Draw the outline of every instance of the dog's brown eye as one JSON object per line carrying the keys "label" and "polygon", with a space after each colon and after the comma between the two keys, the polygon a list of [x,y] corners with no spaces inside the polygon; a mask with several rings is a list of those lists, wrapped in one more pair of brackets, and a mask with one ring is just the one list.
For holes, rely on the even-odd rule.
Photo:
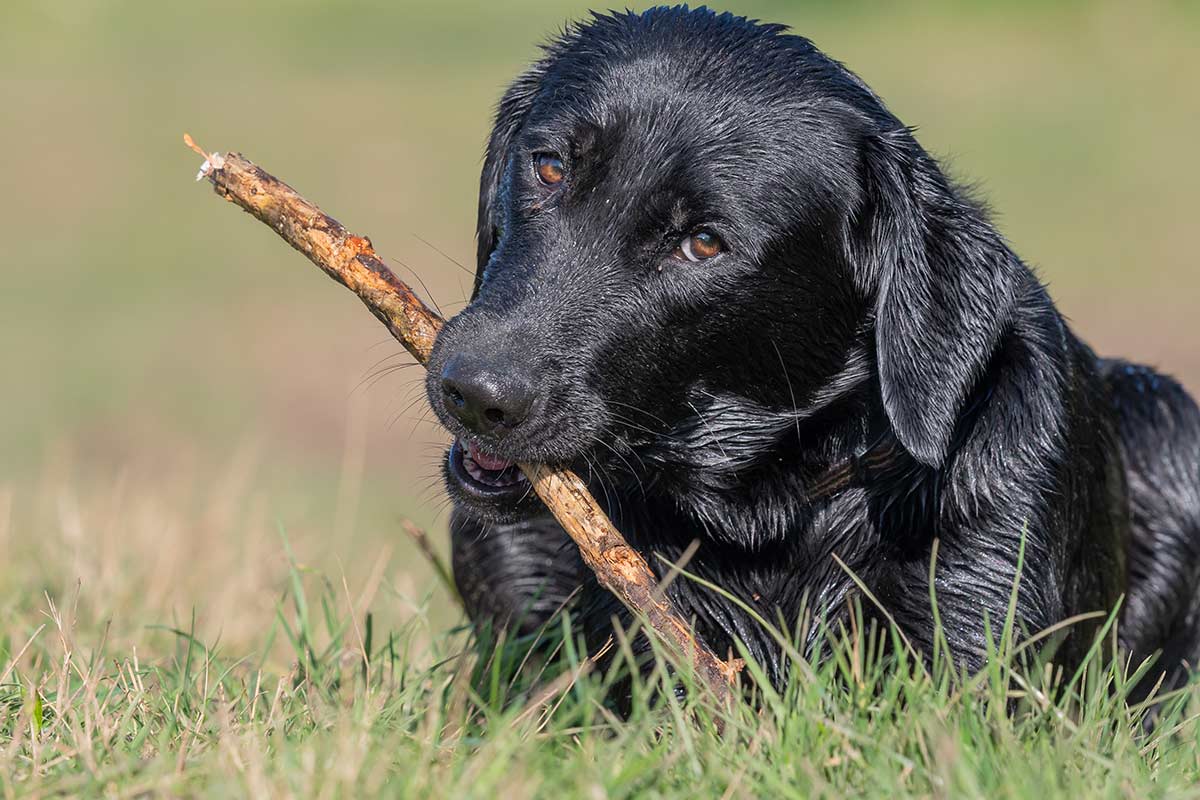
{"label": "dog's brown eye", "polygon": [[722,252],[724,248],[723,242],[716,234],[706,230],[700,230],[684,238],[680,243],[675,252],[676,256],[691,262],[697,262],[713,258]]}
{"label": "dog's brown eye", "polygon": [[557,154],[549,152],[536,153],[534,157],[535,168],[539,179],[544,185],[553,186],[562,182],[565,174],[564,166],[561,159]]}

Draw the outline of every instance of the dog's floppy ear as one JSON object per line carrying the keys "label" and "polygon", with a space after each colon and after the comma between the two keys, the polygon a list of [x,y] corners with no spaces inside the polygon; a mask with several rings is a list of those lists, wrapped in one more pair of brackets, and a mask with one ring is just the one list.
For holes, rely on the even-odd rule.
{"label": "dog's floppy ear", "polygon": [[497,245],[503,226],[499,208],[503,186],[503,179],[511,154],[511,148],[538,91],[547,63],[542,60],[516,79],[507,90],[498,105],[481,175],[477,223],[477,262],[472,299],[477,295],[488,262]]}
{"label": "dog's floppy ear", "polygon": [[1012,315],[1020,273],[1019,263],[979,208],[958,194],[929,155],[924,152],[906,128],[869,136],[865,154],[865,253],[870,279],[876,291],[875,346],[884,409],[900,442],[917,460],[936,467],[944,460],[967,396],[985,369]]}

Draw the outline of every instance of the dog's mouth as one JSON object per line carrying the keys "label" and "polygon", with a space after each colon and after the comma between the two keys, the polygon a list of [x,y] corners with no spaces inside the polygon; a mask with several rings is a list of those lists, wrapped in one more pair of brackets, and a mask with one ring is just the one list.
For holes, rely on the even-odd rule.
{"label": "dog's mouth", "polygon": [[458,438],[449,450],[448,461],[450,474],[464,490],[480,499],[495,500],[525,494],[530,485],[516,463],[485,452],[472,441]]}

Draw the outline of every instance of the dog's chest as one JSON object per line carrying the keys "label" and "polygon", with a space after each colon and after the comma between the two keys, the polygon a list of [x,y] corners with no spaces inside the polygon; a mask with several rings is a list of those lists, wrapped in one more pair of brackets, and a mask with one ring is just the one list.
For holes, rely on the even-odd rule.
{"label": "dog's chest", "polygon": [[[730,514],[724,521],[731,527],[713,531],[714,519],[697,520],[689,513],[624,503],[617,523],[661,577],[667,576],[675,565],[683,568],[668,590],[676,603],[702,625],[731,636],[743,637],[755,626],[749,609],[766,619],[794,626],[804,614],[838,615],[861,581],[869,584],[878,570],[885,567],[889,559],[864,490],[853,487],[828,500],[812,505],[789,503],[785,514],[773,499],[763,498],[764,507],[749,505],[741,515]],[[737,598],[739,604],[730,602],[704,583],[712,584]]]}

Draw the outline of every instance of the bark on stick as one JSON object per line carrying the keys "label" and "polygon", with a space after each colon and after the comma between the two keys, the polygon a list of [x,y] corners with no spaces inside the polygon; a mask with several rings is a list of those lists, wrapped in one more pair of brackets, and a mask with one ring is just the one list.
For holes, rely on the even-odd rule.
{"label": "bark on stick", "polygon": [[[185,134],[185,143],[206,159],[196,179],[207,178],[218,194],[242,208],[270,228],[333,279],[353,291],[418,362],[425,365],[443,320],[385,265],[367,238],[355,235],[287,185],[237,153],[207,155]],[[693,664],[696,673],[723,707],[731,697],[731,686],[742,665],[739,660],[723,661],[693,635],[692,628],[658,589],[657,580],[642,556],[628,544],[575,473],[542,465],[519,464],[536,492],[580,549],[584,562],[593,570],[602,584],[648,625],[668,647]]]}

